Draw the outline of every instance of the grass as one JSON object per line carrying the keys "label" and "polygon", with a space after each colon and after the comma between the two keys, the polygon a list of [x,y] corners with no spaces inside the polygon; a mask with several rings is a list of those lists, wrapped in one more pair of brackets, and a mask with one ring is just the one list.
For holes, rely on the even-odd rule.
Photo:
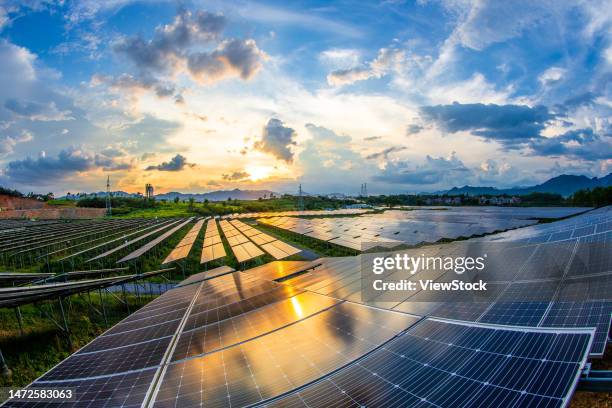
{"label": "grass", "polygon": [[114,215],[113,218],[153,218],[188,217],[196,215],[196,213],[190,209],[188,203],[159,203],[159,205],[154,208],[134,209],[129,212],[130,213],[119,215]]}

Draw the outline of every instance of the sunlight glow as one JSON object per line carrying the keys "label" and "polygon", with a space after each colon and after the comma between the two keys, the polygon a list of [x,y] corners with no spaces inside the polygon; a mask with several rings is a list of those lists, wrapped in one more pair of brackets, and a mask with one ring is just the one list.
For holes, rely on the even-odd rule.
{"label": "sunlight glow", "polygon": [[245,170],[250,175],[249,178],[253,181],[257,181],[269,177],[273,170],[273,168],[264,166],[260,166],[257,165],[253,166],[247,166]]}

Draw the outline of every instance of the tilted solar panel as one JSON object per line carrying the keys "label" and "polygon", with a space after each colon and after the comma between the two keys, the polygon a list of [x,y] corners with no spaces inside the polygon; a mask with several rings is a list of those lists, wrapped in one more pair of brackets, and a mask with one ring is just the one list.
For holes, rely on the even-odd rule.
{"label": "tilted solar panel", "polygon": [[426,319],[360,360],[313,384],[268,404],[268,406],[299,407],[325,407],[330,405],[353,406],[435,406],[440,407],[531,406],[561,407],[565,405],[575,386],[588,353],[591,334],[588,330],[563,331],[521,330],[491,326],[466,325],[454,322]]}

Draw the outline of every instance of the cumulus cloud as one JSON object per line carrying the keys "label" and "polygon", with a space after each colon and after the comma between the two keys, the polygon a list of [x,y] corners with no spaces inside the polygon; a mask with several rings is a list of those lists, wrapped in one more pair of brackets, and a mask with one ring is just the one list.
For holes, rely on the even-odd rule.
{"label": "cumulus cloud", "polygon": [[[609,135],[609,129],[604,129],[605,134],[598,134],[591,128],[587,127],[568,131],[562,134],[550,137],[546,137],[541,134],[547,123],[557,118],[559,114],[552,113],[544,106],[529,107],[524,105],[464,104],[455,104],[421,107],[421,114],[423,119],[433,122],[443,131],[451,133],[462,131],[467,131],[476,136],[500,142],[505,149],[528,149],[531,155],[576,158],[589,161],[612,158],[612,139]],[[590,104],[593,99],[591,94],[586,94],[568,101],[561,111],[568,110],[573,106],[580,106],[586,104]],[[564,121],[563,126],[572,126],[571,122]]]}
{"label": "cumulus cloud", "polygon": [[358,81],[362,81],[374,78],[380,78],[393,70],[398,70],[405,58],[404,51],[393,48],[381,48],[376,58],[369,62],[361,66],[356,66],[349,68],[332,71],[327,77],[328,83],[333,86],[341,86],[351,84]]}
{"label": "cumulus cloud", "polygon": [[[185,68],[193,78],[201,82],[210,82],[234,76],[247,80],[253,77],[261,67],[261,61],[265,56],[253,39],[228,39],[222,40],[221,36],[226,24],[226,19],[223,15],[204,12],[193,13],[184,10],[176,16],[172,24],[157,27],[153,39],[147,40],[140,36],[124,38],[114,46],[115,52],[128,58],[138,69],[138,79],[134,84],[147,89],[154,88],[158,96],[169,96],[175,91],[166,84],[158,84],[155,78],[161,75],[174,74]],[[203,44],[210,44],[213,50],[202,50]],[[183,97],[179,94],[175,98],[179,103],[183,102]]]}
{"label": "cumulus cloud", "polygon": [[245,171],[235,171],[233,172],[228,174],[224,174],[222,175],[222,179],[226,181],[238,181],[242,180],[247,179],[251,176],[250,175],[249,173]]}
{"label": "cumulus cloud", "polygon": [[256,42],[251,39],[245,40],[233,39],[222,42],[213,52],[204,52],[194,53],[189,56],[187,62],[189,72],[198,80],[202,82],[208,82],[224,78],[230,76],[239,76],[242,80],[247,80],[254,76],[261,67],[261,61],[264,55],[262,51],[258,48]]}
{"label": "cumulus cloud", "polygon": [[533,155],[558,157],[562,156],[581,159],[589,161],[600,160],[607,160],[612,159],[612,137],[598,135],[590,128],[586,128],[567,131],[560,135],[552,137],[543,137],[531,140],[529,146]]}
{"label": "cumulus cloud", "polygon": [[46,121],[54,121],[73,120],[70,110],[60,111],[54,102],[43,103],[34,101],[26,101],[14,99],[9,99],[4,103],[5,108],[17,115],[31,120]]}
{"label": "cumulus cloud", "polygon": [[4,174],[11,182],[32,185],[46,185],[79,173],[95,170],[111,171],[126,170],[132,168],[132,163],[117,157],[110,157],[106,156],[102,153],[96,153],[77,147],[72,147],[60,151],[57,156],[48,156],[43,150],[37,158],[27,157],[22,160],[10,161],[4,170]]}
{"label": "cumulus cloud", "polygon": [[254,143],[254,148],[263,152],[269,153],[278,159],[283,160],[290,164],[293,160],[293,153],[289,147],[296,144],[295,139],[297,135],[294,129],[285,126],[281,120],[272,117],[263,128],[261,139]]}
{"label": "cumulus cloud", "polygon": [[409,162],[401,161],[389,162],[384,170],[379,174],[373,177],[375,180],[392,184],[425,185],[435,185],[444,182],[452,184],[457,180],[465,180],[472,172],[453,152],[448,158],[438,157],[438,158],[427,155],[424,163],[415,165]]}
{"label": "cumulus cloud", "polygon": [[183,59],[186,48],[197,41],[206,42],[215,40],[222,32],[226,23],[225,16],[208,13],[203,11],[193,14],[189,11],[184,11],[175,16],[173,23],[157,27],[153,39],[146,40],[139,36],[123,39],[113,47],[117,53],[126,55],[140,70],[166,70],[176,63],[178,59]]}
{"label": "cumulus cloud", "polygon": [[488,139],[498,141],[507,147],[512,147],[533,138],[539,137],[547,122],[556,117],[544,106],[531,107],[524,105],[468,104],[454,103],[449,105],[426,106],[421,108],[421,115],[424,120],[432,122],[445,132],[454,133],[461,131],[469,131],[473,134]]}
{"label": "cumulus cloud", "polygon": [[176,154],[170,161],[166,162],[162,162],[161,164],[148,166],[145,170],[148,171],[156,170],[159,171],[173,171],[171,172],[181,171],[187,167],[193,167],[196,165],[187,162],[187,158],[180,154]]}

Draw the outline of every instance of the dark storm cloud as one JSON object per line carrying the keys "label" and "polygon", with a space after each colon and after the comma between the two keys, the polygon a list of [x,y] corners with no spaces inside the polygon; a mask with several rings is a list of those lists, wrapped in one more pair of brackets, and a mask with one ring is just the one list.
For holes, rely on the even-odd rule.
{"label": "dark storm cloud", "polygon": [[188,163],[186,158],[180,154],[176,154],[170,161],[166,162],[160,163],[162,164],[149,166],[144,170],[149,171],[155,170],[162,171],[170,171],[174,172],[183,170],[186,167],[192,167],[196,165],[194,164]]}
{"label": "dark storm cloud", "polygon": [[254,144],[255,149],[271,154],[277,158],[291,163],[293,160],[293,153],[290,149],[290,145],[296,145],[295,139],[296,133],[292,128],[284,126],[283,122],[272,117],[263,129],[261,139]]}

